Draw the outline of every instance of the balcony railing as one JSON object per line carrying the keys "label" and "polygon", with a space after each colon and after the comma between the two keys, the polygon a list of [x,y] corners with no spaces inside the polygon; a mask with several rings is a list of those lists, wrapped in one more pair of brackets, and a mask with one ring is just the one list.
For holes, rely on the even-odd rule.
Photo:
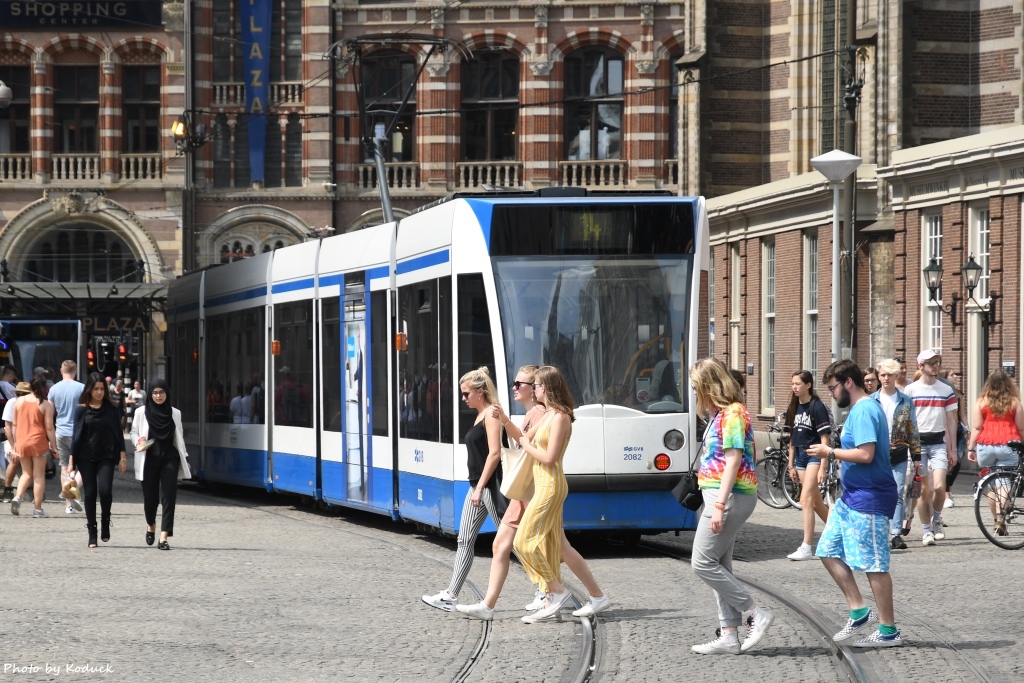
{"label": "balcony railing", "polygon": [[519,187],[523,186],[522,171],[522,164],[518,162],[465,162],[456,164],[457,174],[457,183],[460,188],[478,188],[485,184],[497,187]]}
{"label": "balcony railing", "polygon": [[[419,163],[386,163],[385,167],[389,189],[415,189],[420,187],[419,176]],[[360,164],[356,166],[357,176],[357,189],[362,190],[372,190],[377,188],[377,172],[374,164]]]}
{"label": "balcony railing", "polygon": [[[244,83],[237,82],[214,82],[213,87],[214,105],[223,106],[244,106],[246,96]],[[284,81],[270,84],[271,99],[269,104],[301,104],[303,100],[303,83],[299,81]]]}
{"label": "balcony railing", "polygon": [[627,162],[616,160],[614,161],[566,161],[560,162],[562,186],[599,187],[610,187],[621,188],[627,185]]}
{"label": "balcony railing", "polygon": [[163,178],[162,161],[160,154],[120,154],[121,169],[120,180],[157,180]]}
{"label": "balcony railing", "polygon": [[30,180],[32,172],[31,167],[31,154],[0,154],[0,181],[19,181]]}
{"label": "balcony railing", "polygon": [[52,176],[54,180],[62,181],[75,180],[98,180],[100,176],[100,158],[98,154],[89,155],[71,154],[52,154]]}
{"label": "balcony railing", "polygon": [[666,159],[664,162],[663,187],[676,188],[679,184],[679,163],[678,159]]}

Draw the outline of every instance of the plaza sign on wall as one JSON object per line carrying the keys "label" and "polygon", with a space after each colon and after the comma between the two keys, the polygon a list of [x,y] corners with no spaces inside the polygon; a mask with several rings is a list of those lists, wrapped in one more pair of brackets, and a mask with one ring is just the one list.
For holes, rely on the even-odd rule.
{"label": "plaza sign on wall", "polygon": [[57,2],[26,0],[0,0],[0,28],[26,27],[130,27],[137,28],[145,26],[158,27],[162,25],[161,18],[162,0],[105,0]]}

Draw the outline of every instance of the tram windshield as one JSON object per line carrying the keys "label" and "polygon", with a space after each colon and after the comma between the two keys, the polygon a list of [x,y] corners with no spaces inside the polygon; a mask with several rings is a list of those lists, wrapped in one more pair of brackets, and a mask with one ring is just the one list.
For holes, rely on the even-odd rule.
{"label": "tram windshield", "polygon": [[680,387],[680,361],[685,358],[689,339],[688,325],[692,256],[634,256],[494,258],[494,267],[509,376],[514,377],[519,367],[531,364],[556,365],[565,375],[577,405],[607,404],[623,406],[650,413],[686,412],[687,392]]}

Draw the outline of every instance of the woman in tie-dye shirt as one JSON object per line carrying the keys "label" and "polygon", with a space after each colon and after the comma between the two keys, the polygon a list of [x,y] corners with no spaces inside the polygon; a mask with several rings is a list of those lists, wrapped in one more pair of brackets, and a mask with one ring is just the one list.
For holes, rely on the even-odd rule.
{"label": "woman in tie-dye shirt", "polygon": [[[693,543],[691,564],[696,574],[714,590],[718,608],[721,635],[716,640],[693,646],[692,650],[700,654],[738,654],[755,646],[762,638],[774,619],[771,613],[757,605],[754,599],[732,573],[732,558],[736,535],[757,504],[757,479],[755,470],[753,429],[748,413],[742,402],[742,391],[723,363],[710,357],[697,361],[690,370],[690,378],[697,401],[697,411],[709,421],[698,476],[704,499],[704,504]],[[747,636],[741,646],[737,632],[742,623],[748,626]]]}

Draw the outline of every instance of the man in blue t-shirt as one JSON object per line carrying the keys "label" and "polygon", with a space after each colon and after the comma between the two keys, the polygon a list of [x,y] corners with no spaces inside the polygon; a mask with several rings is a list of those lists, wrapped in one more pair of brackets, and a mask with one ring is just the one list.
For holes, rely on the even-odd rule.
{"label": "man in blue t-shirt", "polygon": [[832,638],[836,641],[848,639],[874,621],[876,616],[865,604],[852,571],[865,571],[876,602],[880,621],[877,631],[852,644],[856,647],[889,647],[902,645],[900,635],[895,625],[892,582],[889,572],[889,530],[898,495],[889,460],[888,426],[884,411],[876,401],[870,400],[865,390],[862,371],[852,360],[835,361],[825,371],[823,380],[839,408],[851,408],[841,436],[841,448],[834,449],[822,444],[811,445],[807,450],[814,457],[824,458],[833,455],[841,464],[843,494],[832,510],[818,543],[816,553],[847,599],[850,609],[850,617],[845,627]]}
{"label": "man in blue t-shirt", "polygon": [[[61,365],[62,380],[51,387],[48,394],[48,399],[55,407],[55,419],[56,443],[61,469],[61,484],[67,479],[73,431],[73,419],[75,408],[79,402],[84,385],[76,380],[77,366],[76,361],[66,360]],[[65,497],[68,503],[66,512],[70,515],[83,510],[79,499]]]}

